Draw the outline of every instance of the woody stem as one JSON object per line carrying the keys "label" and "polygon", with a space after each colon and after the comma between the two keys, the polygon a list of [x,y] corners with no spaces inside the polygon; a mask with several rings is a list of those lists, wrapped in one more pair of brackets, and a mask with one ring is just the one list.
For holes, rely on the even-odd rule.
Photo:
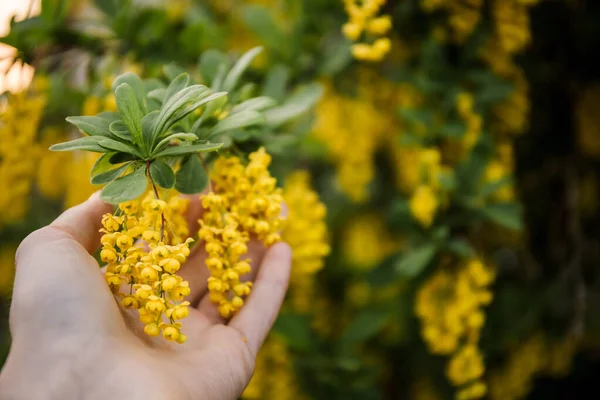
{"label": "woody stem", "polygon": [[[150,172],[150,167],[151,163],[150,161],[146,161],[146,173],[152,186],[155,196],[157,200],[160,200],[158,190],[155,183],[154,182]],[[164,212],[161,212],[161,220],[160,239],[161,243],[164,239],[165,225],[166,221],[164,216]]]}

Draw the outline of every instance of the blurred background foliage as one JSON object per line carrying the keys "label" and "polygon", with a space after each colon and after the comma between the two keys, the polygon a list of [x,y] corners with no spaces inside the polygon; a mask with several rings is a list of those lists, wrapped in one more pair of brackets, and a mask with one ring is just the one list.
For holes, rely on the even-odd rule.
{"label": "blurred background foliage", "polygon": [[[261,44],[265,49],[245,76],[247,83],[240,91],[273,97],[280,105],[269,115],[271,130],[256,132],[274,158],[272,171],[283,186],[297,222],[285,233],[295,252],[290,295],[257,361],[255,377],[242,397],[249,399],[468,399],[577,398],[573,390],[593,384],[598,362],[600,320],[593,311],[600,298],[597,262],[600,258],[597,161],[600,154],[600,67],[594,53],[600,46],[600,2],[580,0],[146,0],[43,0],[39,13],[10,23],[10,32],[0,41],[17,49],[8,62],[14,72],[27,63],[37,71],[30,85],[0,97],[0,336],[0,360],[7,355],[9,343],[7,320],[16,245],[31,231],[51,221],[62,209],[82,201],[97,189],[89,183],[88,172],[95,161],[93,155],[48,153],[47,145],[79,135],[63,119],[69,115],[91,115],[116,108],[109,84],[117,74],[131,70],[145,77],[175,76],[181,69],[193,73]],[[252,134],[237,135],[236,144],[242,152],[257,146]],[[327,228],[319,223],[324,214],[318,199],[327,206]]]}

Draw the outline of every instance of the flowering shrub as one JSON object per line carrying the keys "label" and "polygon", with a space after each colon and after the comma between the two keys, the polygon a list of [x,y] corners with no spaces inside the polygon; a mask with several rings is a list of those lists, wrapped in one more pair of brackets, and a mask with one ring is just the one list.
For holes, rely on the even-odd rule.
{"label": "flowering shrub", "polygon": [[[0,307],[8,309],[16,244],[30,232],[99,189],[104,200],[115,205],[114,213],[104,215],[101,249],[97,254],[109,287],[123,307],[135,310],[149,335],[181,343],[185,341],[186,296],[195,289],[177,271],[195,245],[206,249],[207,287],[216,311],[226,320],[240,310],[252,292],[252,261],[246,253],[255,242],[267,247],[283,239],[293,248],[293,265],[288,295],[272,333],[258,357],[255,374],[242,398],[347,399],[411,398],[417,399],[511,399],[556,395],[546,381],[584,376],[576,366],[592,364],[589,350],[597,347],[598,320],[592,312],[597,296],[597,253],[599,117],[593,108],[600,96],[595,58],[600,12],[592,3],[542,0],[321,0],[155,1],[147,5],[136,2],[43,0],[40,15],[11,23],[11,30],[1,41],[17,49],[15,61],[31,64],[37,72],[27,90],[1,95],[0,104]],[[193,200],[204,208],[197,228],[183,217]]]}

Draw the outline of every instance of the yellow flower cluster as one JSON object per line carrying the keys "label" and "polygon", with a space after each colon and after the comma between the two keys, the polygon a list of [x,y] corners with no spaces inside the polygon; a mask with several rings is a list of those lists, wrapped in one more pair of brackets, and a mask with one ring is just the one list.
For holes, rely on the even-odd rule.
{"label": "yellow flower cluster", "polygon": [[528,116],[530,108],[529,93],[529,85],[522,70],[514,63],[514,56],[518,53],[523,51],[529,43],[531,38],[528,9],[540,0],[495,0],[492,5],[492,18],[495,24],[495,29],[493,35],[482,51],[482,57],[490,66],[493,71],[500,76],[513,82],[514,90],[507,99],[493,107],[493,115],[492,127],[494,132],[515,134],[522,133],[527,127]]}
{"label": "yellow flower cluster", "polygon": [[300,390],[297,380],[292,361],[293,359],[284,340],[275,333],[271,333],[260,350],[256,360],[254,375],[242,395],[242,399],[250,400],[267,399],[290,400],[302,400],[307,398]]}
{"label": "yellow flower cluster", "polygon": [[[507,141],[497,144],[497,157],[491,160],[487,166],[485,171],[484,178],[485,183],[492,184],[503,180],[512,175],[514,167],[513,151],[511,143]],[[514,200],[514,187],[512,183],[507,182],[491,194],[491,199],[503,202]]]}
{"label": "yellow flower cluster", "polygon": [[401,247],[402,243],[399,239],[392,236],[385,225],[385,221],[382,215],[376,214],[363,214],[351,219],[344,230],[342,242],[342,253],[350,266],[363,271],[370,270]]}
{"label": "yellow flower cluster", "polygon": [[448,25],[455,41],[459,43],[464,43],[474,31],[478,24],[481,18],[481,13],[483,4],[483,0],[421,0],[421,8],[428,13],[434,12],[442,9],[448,13]]}
{"label": "yellow flower cluster", "polygon": [[526,1],[528,0],[494,0],[492,7],[492,16],[495,24],[496,34],[500,45],[506,53],[513,54],[521,51],[528,45],[531,40],[529,17],[528,8],[539,0]]}
{"label": "yellow flower cluster", "polygon": [[538,333],[533,335],[515,348],[502,368],[492,373],[489,380],[491,400],[517,400],[525,398],[532,388],[535,377],[542,374],[560,377],[566,375],[570,370],[573,357],[577,349],[578,341],[574,339],[566,339],[559,341],[546,339],[542,334]]}
{"label": "yellow flower cluster", "polygon": [[426,228],[431,226],[435,217],[437,211],[443,194],[439,183],[441,174],[450,172],[447,167],[442,166],[441,159],[441,154],[439,148],[426,148],[424,149],[419,149],[417,166],[418,184],[412,193],[409,202],[409,207],[412,215],[418,221],[420,225]]}
{"label": "yellow flower cluster", "polygon": [[479,139],[482,131],[483,119],[474,109],[474,100],[471,94],[466,92],[462,92],[457,95],[456,102],[456,109],[459,116],[464,122],[466,126],[465,134],[462,136],[460,145],[462,150],[459,156],[461,158],[469,154]]}
{"label": "yellow flower cluster", "polygon": [[310,174],[305,171],[296,171],[287,178],[283,193],[283,198],[288,208],[288,215],[282,236],[285,242],[290,245],[293,255],[292,268],[290,280],[289,296],[293,309],[300,313],[307,313],[310,309],[313,301],[314,279],[315,274],[323,267],[324,259],[330,252],[327,227],[325,222],[326,208],[324,204],[320,202],[317,194],[310,185]]}
{"label": "yellow flower cluster", "polygon": [[47,100],[44,93],[47,83],[45,79],[37,77],[29,90],[9,95],[7,104],[0,104],[0,181],[5,189],[0,192],[0,227],[6,224],[16,222],[24,217],[29,207],[29,195],[37,170],[36,170],[39,148],[36,144],[39,123],[42,117]]}
{"label": "yellow flower cluster", "polygon": [[419,290],[416,299],[415,311],[421,322],[423,337],[432,354],[452,355],[447,367],[446,374],[453,385],[460,388],[457,394],[457,399],[465,400],[483,397],[486,392],[486,386],[481,380],[485,369],[482,356],[478,348],[480,333],[485,321],[485,316],[481,308],[492,301],[492,292],[488,289],[495,279],[495,275],[491,268],[485,265],[479,259],[471,259],[455,271],[448,268],[439,268]]}
{"label": "yellow flower cluster", "polygon": [[349,22],[342,27],[343,34],[349,39],[356,42],[363,36],[365,41],[369,41],[372,43],[355,43],[352,47],[352,53],[355,58],[362,61],[370,61],[374,62],[381,61],[389,52],[391,48],[391,40],[385,36],[392,27],[392,21],[389,15],[378,15],[381,8],[386,2],[386,0],[344,0],[345,10],[349,17]]}
{"label": "yellow flower cluster", "polygon": [[[105,277],[107,283],[113,292],[122,298],[121,303],[123,307],[138,310],[141,321],[145,324],[144,332],[151,337],[162,334],[165,339],[183,344],[186,340],[186,335],[182,334],[180,320],[188,316],[188,302],[183,299],[190,294],[189,283],[176,274],[189,255],[191,238],[181,241],[187,234],[187,225],[182,216],[183,211],[187,208],[187,201],[175,196],[170,196],[167,201],[154,198],[154,194],[150,191],[143,199],[124,202],[119,205],[118,214],[105,214],[102,219],[103,233],[101,240],[103,246],[100,255],[102,261],[107,263]],[[120,288],[125,285],[129,285],[128,294],[121,293]]]}
{"label": "yellow flower cluster", "polygon": [[494,131],[503,134],[519,134],[525,132],[528,126],[530,108],[529,93],[529,86],[524,73],[520,68],[515,67],[510,73],[503,75],[513,81],[514,89],[507,99],[494,106],[492,110],[494,118],[492,126]]}
{"label": "yellow flower cluster", "polygon": [[204,241],[208,257],[205,262],[211,274],[207,281],[211,301],[218,305],[219,312],[225,318],[230,318],[244,305],[244,298],[251,292],[252,282],[242,282],[241,277],[251,271],[250,260],[241,258],[248,251],[247,244],[251,234],[256,235],[267,247],[281,240],[279,232],[282,228],[281,205],[283,199],[281,189],[276,188],[276,179],[271,176],[268,170],[271,158],[263,148],[249,155],[249,162],[245,167],[239,158],[222,156],[215,161],[211,173],[213,188],[202,200],[205,211],[200,221],[199,237]]}
{"label": "yellow flower cluster", "polygon": [[373,106],[372,102],[363,98],[350,98],[337,94],[330,85],[326,84],[326,91],[316,110],[317,118],[313,132],[316,139],[325,145],[331,158],[337,167],[337,180],[341,190],[356,202],[361,202],[366,200],[368,196],[367,186],[374,177],[374,166],[373,157],[381,139],[389,127],[388,120],[385,114]]}

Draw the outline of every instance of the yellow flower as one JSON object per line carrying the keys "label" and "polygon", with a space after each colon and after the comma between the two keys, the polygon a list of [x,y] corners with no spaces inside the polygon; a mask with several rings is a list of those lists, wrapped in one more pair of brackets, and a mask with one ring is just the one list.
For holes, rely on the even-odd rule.
{"label": "yellow flower", "polygon": [[439,202],[435,193],[431,187],[426,185],[421,185],[416,189],[411,198],[409,204],[410,211],[416,220],[424,227],[429,227],[432,223],[439,205]]}
{"label": "yellow flower", "polygon": [[392,236],[386,226],[383,216],[378,214],[364,214],[350,220],[344,230],[342,244],[342,253],[349,264],[361,270],[368,270],[376,266],[388,256],[400,249],[402,243],[399,239]]}
{"label": "yellow flower", "polygon": [[389,15],[376,16],[380,9],[384,4],[386,0],[368,0],[357,2],[354,0],[344,0],[345,8],[350,21],[342,26],[342,31],[345,36],[353,41],[357,41],[364,30],[373,38],[372,43],[355,43],[352,47],[352,54],[357,60],[368,61],[381,61],[391,48],[391,42],[389,38],[382,36],[388,33],[392,26],[392,22]]}
{"label": "yellow flower", "polygon": [[446,373],[451,382],[455,385],[461,385],[479,378],[483,375],[484,369],[483,359],[477,347],[473,345],[466,345],[453,356],[448,365]]}
{"label": "yellow flower", "polygon": [[485,396],[487,392],[487,386],[484,382],[478,381],[462,389],[458,392],[456,396],[456,400],[466,400],[479,399]]}

